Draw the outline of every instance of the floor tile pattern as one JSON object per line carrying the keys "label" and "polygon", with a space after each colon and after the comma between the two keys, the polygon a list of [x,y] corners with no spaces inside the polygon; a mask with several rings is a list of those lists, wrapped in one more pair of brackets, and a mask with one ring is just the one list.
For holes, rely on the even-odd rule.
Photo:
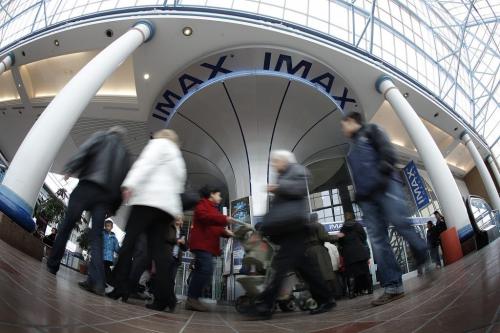
{"label": "floor tile pattern", "polygon": [[[78,273],[63,267],[56,278],[45,270],[43,265],[0,240],[0,332],[17,333],[97,333],[110,332],[131,333],[142,332],[221,333],[314,332],[318,333],[397,332],[445,332],[500,333],[500,239],[478,252],[471,254],[460,261],[435,272],[433,276],[423,278],[412,278],[405,282],[407,296],[390,304],[375,308],[370,306],[371,295],[340,301],[336,309],[329,313],[316,316],[311,316],[304,312],[278,313],[269,321],[249,321],[234,311],[230,306],[214,306],[211,313],[196,313],[179,308],[174,314],[149,311],[138,302],[127,304],[96,296],[79,289],[76,283],[84,278]],[[382,290],[377,290],[373,296],[378,296]]]}

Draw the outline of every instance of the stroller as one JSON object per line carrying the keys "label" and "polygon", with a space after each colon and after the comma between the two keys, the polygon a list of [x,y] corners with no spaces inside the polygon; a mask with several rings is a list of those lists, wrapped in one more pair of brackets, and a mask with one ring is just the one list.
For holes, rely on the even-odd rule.
{"label": "stroller", "polygon": [[[240,313],[246,313],[250,309],[254,302],[256,297],[263,291],[270,277],[271,271],[270,267],[273,255],[275,251],[272,244],[251,226],[242,222],[237,222],[238,227],[234,233],[234,238],[240,242],[244,248],[245,254],[242,264],[243,267],[241,272],[248,274],[237,279],[246,293],[236,299],[235,306],[236,310]],[[278,308],[285,312],[295,311],[299,306],[301,310],[309,310],[316,306],[309,301],[310,295],[305,287],[300,288],[300,282],[295,273],[290,272],[284,282],[274,310]]]}

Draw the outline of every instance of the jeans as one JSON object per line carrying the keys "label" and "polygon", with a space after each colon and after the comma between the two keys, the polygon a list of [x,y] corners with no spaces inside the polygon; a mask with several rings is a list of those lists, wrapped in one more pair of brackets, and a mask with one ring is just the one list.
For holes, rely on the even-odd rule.
{"label": "jeans", "polygon": [[390,180],[386,191],[368,201],[362,201],[359,203],[363,212],[365,223],[372,246],[372,249],[380,280],[382,286],[387,294],[395,294],[403,292],[402,273],[391,246],[389,238],[388,228],[391,224],[395,229],[409,244],[413,252],[418,264],[423,264],[427,258],[427,243],[417,233],[415,229],[409,222],[407,218],[408,214],[404,197],[400,184],[393,180]]}
{"label": "jeans", "polygon": [[263,292],[257,296],[256,302],[258,312],[264,312],[271,311],[280,292],[283,283],[288,273],[293,271],[299,273],[301,278],[307,283],[312,296],[318,304],[322,304],[330,302],[334,302],[334,294],[329,283],[325,281],[321,272],[318,262],[313,253],[306,251],[306,248],[303,234],[292,234],[284,236],[280,243],[280,248],[273,258],[271,266],[271,272],[270,281]]}
{"label": "jeans", "polygon": [[136,281],[131,286],[130,276],[132,265],[132,259],[134,252],[136,243],[141,233],[145,232],[147,236],[147,241],[151,249],[152,258],[155,262],[157,283],[153,291],[155,302],[163,306],[175,307],[176,299],[171,299],[171,290],[174,288],[169,279],[169,271],[172,259],[172,246],[165,241],[168,225],[174,222],[174,218],[169,214],[157,208],[145,206],[136,205],[132,207],[126,228],[126,234],[119,252],[118,261],[113,272],[114,281],[116,290],[120,293],[129,294],[135,286]]}
{"label": "jeans", "polygon": [[86,210],[91,211],[92,221],[92,227],[90,231],[90,249],[91,259],[88,271],[87,281],[90,285],[99,290],[104,290],[105,286],[105,276],[103,260],[103,242],[102,231],[104,227],[104,220],[110,208],[110,196],[107,191],[98,185],[91,182],[81,181],[70,195],[68,206],[64,221],[59,228],[50,256],[47,261],[47,265],[52,271],[57,271],[60,266],[60,262],[64,255],[66,244],[76,223],[81,219],[82,213]]}
{"label": "jeans", "polygon": [[191,252],[195,255],[195,268],[191,274],[191,279],[189,284],[188,293],[188,297],[193,299],[197,299],[201,297],[204,289],[212,280],[213,270],[212,254],[208,252],[200,250],[195,250]]}

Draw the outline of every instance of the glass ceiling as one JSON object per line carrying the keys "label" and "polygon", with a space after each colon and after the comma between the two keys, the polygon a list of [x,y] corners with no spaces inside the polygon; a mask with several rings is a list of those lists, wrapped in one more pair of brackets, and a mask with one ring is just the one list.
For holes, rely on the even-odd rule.
{"label": "glass ceiling", "polygon": [[483,137],[490,146],[497,160],[500,156],[500,85],[500,0],[494,0],[327,0],[98,0],[0,0],[0,48],[4,48],[23,37],[49,26],[73,18],[100,12],[139,6],[202,6],[229,9],[267,16],[305,26],[340,39],[397,67],[431,91],[437,97],[453,109]]}

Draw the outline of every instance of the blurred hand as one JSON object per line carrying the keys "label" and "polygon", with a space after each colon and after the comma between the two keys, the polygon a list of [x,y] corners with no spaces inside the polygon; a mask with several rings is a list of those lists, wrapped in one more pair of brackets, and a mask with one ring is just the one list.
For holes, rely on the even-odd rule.
{"label": "blurred hand", "polygon": [[273,193],[277,190],[279,186],[275,184],[269,184],[267,187],[267,191],[271,193]]}
{"label": "blurred hand", "polygon": [[122,188],[122,196],[124,203],[127,203],[132,195],[132,191],[130,189],[126,188]]}
{"label": "blurred hand", "polygon": [[230,224],[234,224],[237,222],[231,217],[227,217],[227,223]]}
{"label": "blurred hand", "polygon": [[184,238],[181,238],[177,240],[177,242],[179,245],[183,244],[181,245],[185,245],[185,243],[186,243]]}
{"label": "blurred hand", "polygon": [[234,237],[234,233],[230,230],[229,229],[225,229],[225,235],[229,237]]}
{"label": "blurred hand", "polygon": [[336,234],[338,238],[342,238],[345,237],[345,234],[341,232],[340,232]]}

